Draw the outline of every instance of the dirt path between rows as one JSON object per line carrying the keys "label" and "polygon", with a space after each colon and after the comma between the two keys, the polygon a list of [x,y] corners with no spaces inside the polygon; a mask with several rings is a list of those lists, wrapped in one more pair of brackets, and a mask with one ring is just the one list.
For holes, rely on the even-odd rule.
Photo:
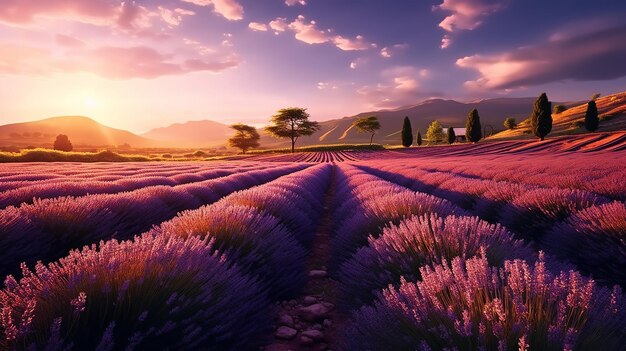
{"label": "dirt path between rows", "polygon": [[330,185],[325,195],[323,212],[318,223],[314,239],[311,253],[308,258],[307,267],[309,275],[309,279],[300,296],[295,299],[281,302],[279,308],[279,318],[274,330],[272,342],[262,349],[268,351],[294,351],[299,350],[316,351],[333,350],[346,323],[347,317],[335,308],[337,291],[336,282],[327,276],[327,268],[330,257],[329,253],[333,227],[332,218],[335,189],[335,174],[336,170],[334,165]]}

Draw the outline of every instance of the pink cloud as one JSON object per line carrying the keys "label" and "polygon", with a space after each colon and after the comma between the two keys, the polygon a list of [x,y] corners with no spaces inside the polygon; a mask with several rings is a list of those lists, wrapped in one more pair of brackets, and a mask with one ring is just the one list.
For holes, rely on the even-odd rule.
{"label": "pink cloud", "polygon": [[108,21],[115,16],[119,3],[117,3],[117,6],[106,0],[3,0],[0,9],[0,21],[11,24],[16,24],[23,25],[31,23],[38,17],[43,17],[64,18],[87,23],[101,24]]}
{"label": "pink cloud", "polygon": [[243,19],[244,10],[242,5],[236,0],[181,0],[181,1],[194,4],[200,6],[213,6],[214,12],[219,14],[225,18],[229,20],[239,20]]}
{"label": "pink cloud", "polygon": [[55,42],[60,46],[72,48],[81,47],[85,46],[85,42],[82,41],[74,37],[66,35],[61,34],[57,34],[55,37]]}
{"label": "pink cloud", "polygon": [[422,90],[419,78],[424,79],[428,78],[428,71],[423,69],[420,70],[416,68],[408,66],[398,66],[386,70],[380,73],[385,82],[374,85],[363,86],[356,91],[372,108],[393,108],[414,103],[421,98],[428,97],[441,94],[435,93],[426,93]]}
{"label": "pink cloud", "polygon": [[257,22],[250,22],[248,26],[249,28],[255,31],[266,31],[268,30],[268,26],[266,24]]}
{"label": "pink cloud", "polygon": [[304,0],[285,0],[285,4],[288,6],[294,6],[300,4],[298,5],[303,5],[303,6],[307,4],[308,3]]}
{"label": "pink cloud", "polygon": [[523,47],[507,52],[489,55],[476,55],[460,58],[455,63],[460,67],[472,69],[479,73],[479,77],[475,80],[466,82],[467,87],[475,89],[514,89],[526,86],[566,80],[577,80],[581,81],[615,79],[626,75],[626,66],[622,64],[626,61],[626,48],[623,44],[623,39],[626,35],[626,26],[622,26],[561,38],[552,37],[550,41],[536,45]]}
{"label": "pink cloud", "polygon": [[[490,15],[504,8],[504,4],[500,3],[494,3],[487,0],[444,0],[441,4],[433,7],[433,10],[441,10],[453,13],[446,17],[439,23],[439,27],[450,33],[456,32],[462,30],[473,30],[481,25],[484,19]],[[443,49],[448,48],[452,43],[452,38],[448,33],[442,38],[441,47]]]}
{"label": "pink cloud", "polygon": [[269,23],[269,27],[275,31],[275,35],[285,31],[289,28],[289,23],[288,25],[287,20],[288,19],[279,17]]}
{"label": "pink cloud", "polygon": [[305,16],[300,15],[293,22],[289,24],[289,28],[295,32],[295,38],[299,40],[308,44],[319,44],[327,42],[331,39],[330,38],[327,31],[319,30],[316,25],[316,21],[305,22]]}
{"label": "pink cloud", "polygon": [[330,42],[338,48],[345,51],[351,51],[366,50],[372,47],[376,47],[376,44],[368,43],[363,36],[358,35],[353,39],[345,37],[341,35],[333,35],[331,29],[323,30],[318,28],[316,21],[307,21],[303,15],[299,15],[295,20],[290,23],[287,22],[286,18],[277,18],[269,23],[269,27],[274,30],[276,35],[280,34],[288,29],[295,33],[295,38],[308,44],[321,44]]}
{"label": "pink cloud", "polygon": [[370,48],[373,44],[371,44],[365,41],[364,37],[359,35],[355,39],[351,39],[343,37],[339,35],[333,38],[333,43],[340,49],[346,51],[366,50]]}
{"label": "pink cloud", "polygon": [[188,16],[195,15],[195,12],[182,9],[178,8],[174,10],[171,10],[161,6],[157,8],[162,19],[170,28],[173,27],[179,26],[183,19],[183,16]]}
{"label": "pink cloud", "polygon": [[123,80],[137,78],[150,79],[170,75],[179,75],[194,72],[208,72],[217,73],[240,65],[240,59],[234,54],[219,55],[215,54],[210,57],[200,58],[180,58],[173,54],[164,54],[152,48],[144,46],[122,47],[106,46],[93,49],[83,49],[72,52],[72,56],[56,56],[52,52],[43,49],[12,44],[0,44],[0,73],[26,75],[45,75],[59,73],[89,72],[108,79]]}

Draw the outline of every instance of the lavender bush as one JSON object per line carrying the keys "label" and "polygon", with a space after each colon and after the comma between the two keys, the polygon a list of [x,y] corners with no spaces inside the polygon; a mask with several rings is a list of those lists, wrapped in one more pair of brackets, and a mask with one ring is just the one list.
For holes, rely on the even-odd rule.
{"label": "lavender bush", "polygon": [[233,350],[250,349],[259,345],[260,336],[270,325],[270,303],[256,281],[241,274],[236,268],[225,265],[222,258],[216,255],[210,243],[194,237],[186,238],[146,235],[131,241],[119,242],[115,241],[101,242],[99,246],[71,252],[69,256],[47,266],[38,263],[33,272],[23,265],[23,276],[18,283],[11,275],[5,281],[6,288],[0,292],[1,321],[0,348],[20,350],[41,349],[51,350],[174,349]]}
{"label": "lavender bush", "polygon": [[616,287],[611,291],[597,286],[574,271],[552,275],[547,271],[542,257],[532,266],[523,260],[506,261],[503,268],[490,268],[485,253],[466,261],[458,258],[430,268],[426,267],[421,270],[423,281],[415,283],[402,280],[400,287],[385,289],[381,299],[373,306],[364,307],[355,314],[344,338],[343,350],[568,350],[590,350],[599,347],[608,350],[621,350],[626,343],[626,316],[620,288]]}
{"label": "lavender bush", "polygon": [[485,249],[486,257],[491,266],[501,266],[505,260],[513,258],[534,259],[533,251],[519,240],[515,240],[512,234],[499,225],[490,224],[475,217],[454,216],[442,217],[435,214],[422,216],[414,216],[402,221],[397,225],[385,228],[379,238],[369,237],[369,245],[360,249],[352,258],[343,264],[337,278],[340,294],[340,302],[345,308],[353,309],[372,302],[377,292],[391,284],[398,284],[401,276],[410,281],[421,280],[420,268],[426,265],[439,264],[444,260],[450,260],[456,257],[469,258],[479,254],[481,249]]}

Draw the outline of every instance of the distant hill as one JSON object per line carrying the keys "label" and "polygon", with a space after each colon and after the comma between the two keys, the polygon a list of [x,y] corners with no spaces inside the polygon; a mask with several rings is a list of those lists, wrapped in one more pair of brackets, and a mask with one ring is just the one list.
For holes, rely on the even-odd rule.
{"label": "distant hill", "polygon": [[155,146],[155,142],[127,131],[106,126],[90,118],[81,116],[60,116],[29,122],[9,124],[0,126],[0,145],[27,146],[43,146],[50,147],[58,134],[66,134],[74,145],[105,146],[116,146],[125,144],[129,144],[133,147],[146,147]]}
{"label": "distant hill", "polygon": [[[622,130],[626,130],[626,92],[623,92],[609,95],[596,99],[596,103],[600,119],[600,126],[597,132],[604,132]],[[552,113],[553,121],[553,127],[549,136],[554,136],[587,132],[583,127],[578,127],[573,124],[576,122],[583,123],[587,107],[587,101],[570,107],[563,112],[556,114]],[[530,120],[526,118],[523,120],[518,120],[518,127],[512,130],[507,130],[499,133],[491,137],[491,139],[512,138],[534,138],[534,135],[530,134]]]}
{"label": "distant hill", "polygon": [[218,122],[207,120],[191,121],[183,123],[176,123],[169,126],[153,129],[140,135],[143,137],[158,141],[161,146],[172,147],[211,147],[225,145],[228,139],[233,133],[229,126]]}
{"label": "distant hill", "polygon": [[[397,109],[366,112],[353,116],[321,122],[322,129],[310,137],[304,137],[298,141],[298,145],[349,143],[362,143],[370,141],[368,135],[360,134],[350,125],[356,118],[368,116],[377,116],[381,124],[381,129],[374,138],[374,142],[384,144],[398,144],[400,140],[399,134],[402,126],[402,120],[406,115],[410,118],[415,136],[418,129],[425,135],[428,125],[434,120],[438,120],[445,128],[449,127],[464,128],[467,115],[470,110],[474,108],[478,109],[483,127],[490,126],[496,131],[504,129],[503,122],[506,117],[513,117],[520,121],[528,117],[532,110],[535,97],[526,97],[524,98],[501,98],[487,99],[465,103],[453,100],[435,99],[429,99],[418,104]],[[265,136],[262,140],[262,146],[278,146],[278,142],[274,139]],[[564,103],[569,106],[576,103]]]}

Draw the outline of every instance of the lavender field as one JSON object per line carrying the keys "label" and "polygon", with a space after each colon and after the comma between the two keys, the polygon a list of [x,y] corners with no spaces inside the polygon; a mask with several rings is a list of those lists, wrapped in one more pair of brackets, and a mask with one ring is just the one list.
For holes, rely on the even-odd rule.
{"label": "lavender field", "polygon": [[32,163],[0,165],[0,274],[5,279],[0,294],[0,350],[539,350],[626,350],[626,304],[621,290],[626,286],[626,133],[605,138],[589,137],[554,139],[548,142],[517,141],[391,151],[315,152],[290,155],[258,155],[238,161],[148,163]]}

